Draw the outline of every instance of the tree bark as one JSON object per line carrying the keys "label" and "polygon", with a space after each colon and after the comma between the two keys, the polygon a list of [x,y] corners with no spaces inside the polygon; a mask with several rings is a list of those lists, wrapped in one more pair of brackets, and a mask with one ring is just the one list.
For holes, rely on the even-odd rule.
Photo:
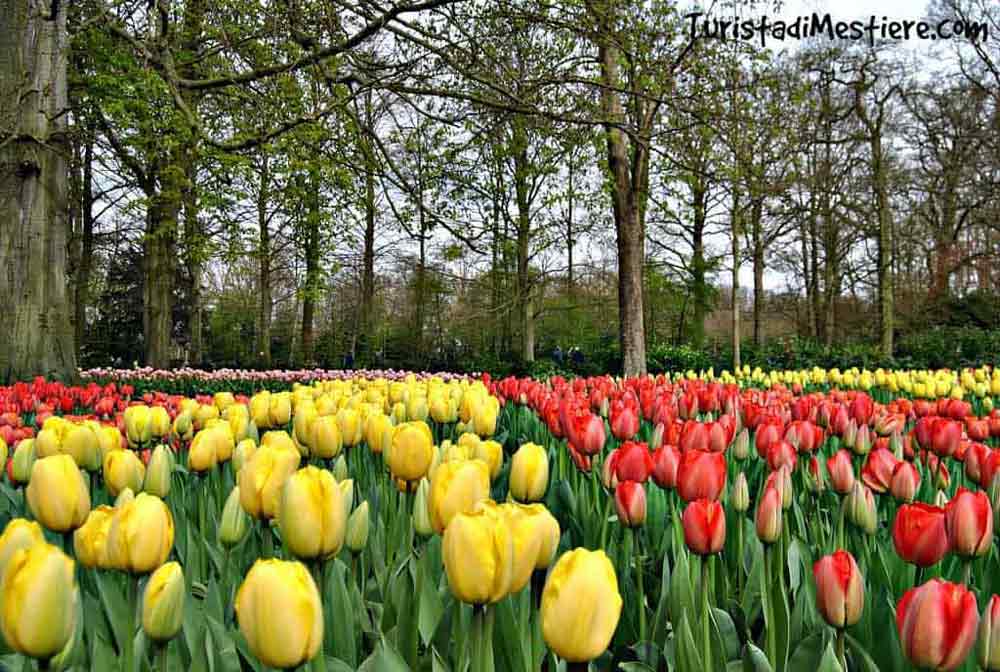
{"label": "tree bark", "polygon": [[144,242],[144,300],[143,327],[145,339],[145,364],[155,368],[166,368],[170,366],[173,323],[173,293],[176,256],[175,251],[178,222],[181,205],[181,183],[182,168],[174,161],[160,173],[161,190],[147,195],[148,201]]}
{"label": "tree bark", "polygon": [[753,306],[753,338],[754,344],[759,346],[762,342],[761,324],[764,299],[763,277],[765,264],[764,257],[765,249],[762,228],[762,210],[760,204],[755,202],[751,209],[752,255],[754,282],[753,293],[754,297]]}
{"label": "tree bark", "polygon": [[530,193],[529,174],[530,168],[524,119],[516,116],[512,123],[512,146],[517,217],[516,223],[517,245],[515,301],[521,336],[520,352],[522,362],[529,363],[534,362],[534,335],[531,294],[532,289],[529,273],[531,227],[530,210]]}
{"label": "tree bark", "polygon": [[69,204],[67,156],[71,153],[67,135],[67,61],[69,50],[66,22],[67,5],[36,0],[0,2],[0,105],[0,182],[0,314],[5,315],[5,335],[0,341],[0,381],[24,380],[38,374],[73,382],[78,376],[66,277]]}
{"label": "tree bark", "polygon": [[[617,92],[621,87],[618,59],[619,49],[614,38],[613,22],[611,16],[614,10],[611,1],[603,3],[604,16],[599,17],[601,23],[597,40],[602,83],[601,106],[604,117],[608,120],[604,127],[607,149],[611,194],[617,241],[618,271],[619,336],[624,376],[637,376],[646,374],[646,355],[643,298],[643,278],[645,250],[644,211],[648,185],[647,174],[649,157],[647,140],[632,138],[631,157],[629,150],[629,141],[622,130],[625,120],[625,113]],[[638,101],[635,106],[645,111],[647,106]],[[650,111],[649,118],[656,116]]]}
{"label": "tree bark", "polygon": [[315,331],[315,307],[320,294],[319,241],[319,234],[321,214],[320,207],[320,185],[318,171],[310,172],[307,188],[307,209],[306,213],[304,251],[306,271],[302,305],[302,353],[303,365],[307,367],[314,365]]}
{"label": "tree bark", "polygon": [[740,267],[740,243],[741,227],[739,211],[740,195],[734,187],[731,217],[731,245],[732,267],[731,275],[732,293],[731,320],[733,359],[733,370],[735,374],[742,367],[741,356],[741,318],[739,297],[740,285],[739,275]]}
{"label": "tree bark", "polygon": [[86,331],[86,308],[89,301],[89,288],[93,266],[94,239],[93,194],[93,141],[88,138],[84,143],[81,170],[81,178],[78,202],[80,227],[79,236],[79,251],[73,280],[74,320],[75,346],[78,353],[82,346]]}
{"label": "tree bark", "polygon": [[271,252],[269,220],[267,208],[270,195],[270,175],[268,158],[265,152],[262,157],[257,198],[257,210],[259,234],[259,240],[257,254],[259,278],[258,323],[257,344],[259,363],[266,368],[271,368],[271,322],[273,306],[271,284]]}
{"label": "tree bark", "polygon": [[704,347],[705,340],[705,322],[709,308],[708,293],[709,288],[706,281],[707,265],[705,257],[704,235],[707,213],[707,191],[701,181],[700,177],[696,177],[692,187],[693,209],[692,236],[692,255],[691,264],[693,309],[691,338],[692,346],[696,348]]}

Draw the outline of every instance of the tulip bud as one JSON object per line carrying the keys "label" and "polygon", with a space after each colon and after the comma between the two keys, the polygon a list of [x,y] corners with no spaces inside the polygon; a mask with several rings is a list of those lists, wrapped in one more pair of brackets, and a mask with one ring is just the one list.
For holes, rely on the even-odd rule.
{"label": "tulip bud", "polygon": [[345,457],[342,453],[335,461],[333,465],[332,472],[334,477],[338,482],[342,482],[348,478],[348,469]]}
{"label": "tulip bud", "polygon": [[614,494],[617,513],[620,522],[627,527],[640,527],[645,523],[647,506],[646,499],[646,493],[643,485],[634,481],[624,481],[618,485]]}
{"label": "tulip bud", "polygon": [[990,599],[982,615],[979,627],[976,649],[976,656],[979,666],[988,672],[1000,672],[1000,596],[994,594]]}
{"label": "tulip bud", "polygon": [[661,422],[656,424],[652,435],[649,442],[649,451],[657,451],[663,444],[663,440],[665,429],[664,424]]}
{"label": "tulip bud", "polygon": [[221,543],[228,548],[235,546],[243,539],[249,528],[250,519],[240,504],[240,493],[239,486],[235,486],[230,493],[224,505],[219,525],[219,538]]}
{"label": "tulip bud", "polygon": [[825,556],[815,563],[813,570],[816,587],[817,609],[830,626],[840,629],[854,625],[860,620],[864,604],[864,580],[852,555],[844,550],[837,550],[834,554]]}
{"label": "tulip bud", "polygon": [[10,558],[2,578],[0,605],[0,628],[9,647],[19,653],[45,661],[59,653],[70,642],[75,630],[79,592],[75,579],[74,562],[58,548],[46,543],[39,543],[16,551]]}
{"label": "tulip bud", "polygon": [[126,487],[117,496],[114,503],[113,508],[120,509],[131,502],[135,499],[135,493],[130,487]]}
{"label": "tulip bud", "polygon": [[348,519],[345,543],[349,550],[354,553],[359,553],[364,549],[367,544],[369,529],[369,507],[367,501],[363,501],[355,510]]}
{"label": "tulip bud", "polygon": [[143,594],[142,617],[142,627],[146,636],[156,642],[166,642],[176,636],[182,627],[186,592],[183,572],[178,562],[169,562],[157,569],[150,577]]}
{"label": "tulip bud", "polygon": [[776,487],[766,487],[757,507],[755,523],[758,538],[765,544],[773,544],[780,538],[782,529],[782,517],[781,494]]}
{"label": "tulip bud", "polygon": [[877,526],[877,513],[872,491],[861,483],[856,481],[854,486],[847,499],[847,516],[852,523],[870,535],[875,533]]}
{"label": "tulip bud", "polygon": [[345,521],[348,516],[349,517],[354,507],[354,483],[353,479],[346,479],[338,484],[341,493],[342,501],[345,513]]}
{"label": "tulip bud", "polygon": [[855,421],[852,417],[847,424],[843,434],[843,445],[853,450],[856,442],[858,428]]}
{"label": "tulip bud", "polygon": [[417,488],[414,504],[413,517],[413,526],[417,534],[423,537],[428,537],[434,534],[434,528],[432,524],[428,508],[428,501],[430,489],[430,483],[427,478],[422,478]]}
{"label": "tulip bud", "polygon": [[578,548],[564,554],[550,570],[542,594],[540,614],[544,639],[549,648],[564,660],[571,662],[586,662],[599,656],[607,649],[618,625],[623,604],[618,587],[618,580],[613,566],[603,550],[594,551]]}
{"label": "tulip bud", "polygon": [[893,497],[902,502],[912,502],[915,497],[921,481],[920,474],[916,468],[912,463],[905,461],[900,461],[896,466],[893,471],[890,483],[890,491]]}
{"label": "tulip bud", "polygon": [[35,443],[33,439],[22,439],[15,447],[12,462],[11,475],[14,482],[20,484],[28,483],[36,457]]}
{"label": "tulip bud", "polygon": [[113,568],[138,574],[148,573],[161,566],[166,560],[173,546],[174,536],[174,525],[170,510],[162,500],[147,493],[140,493],[134,500],[115,510],[107,536],[108,561]]}
{"label": "tulip bud", "polygon": [[743,461],[749,456],[750,446],[749,432],[747,428],[743,428],[737,435],[734,443],[732,449],[734,457],[739,461]]}
{"label": "tulip bud", "polygon": [[857,430],[857,432],[853,446],[854,453],[858,455],[867,455],[871,450],[873,444],[870,430],[868,425],[861,425]]}
{"label": "tulip bud", "polygon": [[[280,669],[295,668],[315,657],[323,642],[324,617],[318,589],[310,573],[301,562],[273,560],[257,560],[246,576],[236,595],[235,609],[239,627],[253,655],[265,665]],[[275,618],[280,616],[283,628],[275,628]]]}
{"label": "tulip bud", "polygon": [[747,480],[744,472],[741,471],[737,476],[736,480],[732,488],[730,496],[730,501],[733,508],[736,512],[743,513],[747,511],[749,507],[749,492]]}
{"label": "tulip bud", "polygon": [[243,467],[253,455],[257,449],[257,445],[253,439],[247,438],[240,441],[236,446],[233,453],[232,462],[232,466],[234,473],[238,474]]}

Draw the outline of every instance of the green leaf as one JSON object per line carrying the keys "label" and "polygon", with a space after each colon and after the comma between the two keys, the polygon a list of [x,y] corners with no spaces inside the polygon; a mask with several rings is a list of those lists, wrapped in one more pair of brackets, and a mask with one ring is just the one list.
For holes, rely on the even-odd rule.
{"label": "green leaf", "polygon": [[701,672],[704,668],[703,662],[688,621],[687,614],[682,614],[676,635],[675,653],[676,657],[676,665],[678,672]]}
{"label": "green leaf", "polygon": [[330,635],[332,650],[337,652],[338,656],[351,666],[357,665],[355,604],[346,587],[346,566],[339,560],[335,559],[328,562],[325,573],[324,600],[326,620],[326,630]]}
{"label": "green leaf", "polygon": [[499,662],[500,669],[509,670],[516,670],[522,667],[524,660],[524,642],[514,610],[513,599],[507,598],[494,605],[495,617],[494,647],[499,653]]}
{"label": "green leaf", "polygon": [[[131,643],[131,637],[128,631],[130,619],[129,609],[135,609],[127,601],[120,586],[111,585],[119,577],[101,572],[94,572],[97,585],[99,598],[106,617],[111,627],[115,641],[116,649],[120,652],[125,650],[126,643]],[[131,581],[131,577],[126,577],[124,581]]]}
{"label": "green leaf", "polygon": [[659,597],[656,608],[654,618],[652,622],[653,627],[651,635],[652,642],[658,647],[662,649],[666,639],[669,602],[671,579],[669,560],[665,553],[662,562],[661,580]]}
{"label": "green leaf", "polygon": [[846,672],[842,667],[838,661],[831,642],[828,642],[825,648],[822,658],[818,667],[817,672]]}
{"label": "green leaf", "polygon": [[675,566],[670,579],[669,604],[670,622],[677,628],[682,615],[695,613],[690,569],[687,550],[682,550],[677,553]]}
{"label": "green leaf", "polygon": [[743,668],[744,672],[774,672],[764,653],[752,643],[747,642],[744,649],[743,658]]}
{"label": "green leaf", "polygon": [[738,659],[740,655],[741,643],[733,620],[729,613],[719,608],[713,608],[715,631],[721,643],[720,649],[712,653],[717,656],[717,660],[726,661]]}
{"label": "green leaf", "polygon": [[326,657],[326,666],[327,672],[355,672],[355,668],[338,658],[330,657]]}
{"label": "green leaf", "polygon": [[790,670],[816,670],[823,655],[824,636],[822,632],[812,634],[801,641],[790,658],[788,665]]}
{"label": "green leaf", "polygon": [[619,664],[619,669],[623,672],[655,672],[655,669],[644,663],[638,662],[627,662]]}

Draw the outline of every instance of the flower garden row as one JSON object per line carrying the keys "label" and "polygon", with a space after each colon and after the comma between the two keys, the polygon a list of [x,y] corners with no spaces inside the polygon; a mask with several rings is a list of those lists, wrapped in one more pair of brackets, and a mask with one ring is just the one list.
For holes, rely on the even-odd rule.
{"label": "flower garden row", "polygon": [[[733,670],[1000,670],[1000,559],[994,539],[994,508],[1000,501],[1000,372],[984,367],[962,371],[744,371],[619,379],[491,379],[377,372],[298,375],[288,378],[290,388],[247,395],[225,391],[227,375],[187,373],[184,381],[213,393],[171,394],[112,377],[74,387],[41,379],[0,389],[0,453],[7,465],[0,486],[0,596],[1,664],[9,669],[414,670]],[[234,385],[266,386],[259,378],[231,372]]]}

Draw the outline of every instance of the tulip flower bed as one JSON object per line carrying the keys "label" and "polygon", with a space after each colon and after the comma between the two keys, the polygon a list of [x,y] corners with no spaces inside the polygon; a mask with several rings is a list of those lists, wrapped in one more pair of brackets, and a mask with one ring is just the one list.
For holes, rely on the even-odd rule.
{"label": "tulip flower bed", "polygon": [[113,373],[76,388],[42,380],[0,388],[0,450],[7,466],[0,487],[0,665],[7,669],[150,670],[446,670],[450,671],[661,670],[1000,670],[1000,558],[994,542],[994,508],[1000,500],[1000,415],[992,406],[1000,391],[1000,373],[984,368],[959,372],[808,371],[540,381],[378,373],[316,373],[283,381],[240,374],[187,375],[182,388],[154,389]]}

